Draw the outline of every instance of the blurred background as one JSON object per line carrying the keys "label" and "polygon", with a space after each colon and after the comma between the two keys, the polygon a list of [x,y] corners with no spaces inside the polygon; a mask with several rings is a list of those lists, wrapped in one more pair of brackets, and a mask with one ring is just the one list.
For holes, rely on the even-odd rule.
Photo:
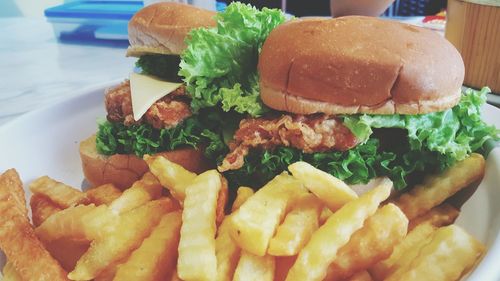
{"label": "blurred background", "polygon": [[39,0],[35,1],[25,0],[2,0],[0,3],[0,17],[16,17],[20,16],[33,17],[44,17],[43,12],[46,8],[62,4],[64,2],[61,0]]}
{"label": "blurred background", "polygon": [[[22,18],[38,22],[42,25],[50,24],[54,31],[54,36],[60,41],[84,44],[109,44],[115,47],[127,47],[127,23],[134,13],[146,5],[166,0],[17,0],[1,0],[0,5],[0,18],[11,19],[10,22]],[[260,9],[264,7],[281,9],[290,15],[298,17],[319,16],[367,15],[371,16],[402,17],[408,21],[412,20],[411,16],[434,15],[446,9],[446,0],[314,0],[310,1],[296,0],[241,0],[241,2],[251,4]],[[212,10],[222,11],[233,0],[173,0]],[[442,31],[444,27],[444,21],[440,22],[433,20],[434,28]]]}
{"label": "blurred background", "polygon": [[[299,0],[243,0],[239,2],[249,3],[259,8],[266,7],[284,9],[289,13],[298,16],[327,16],[331,15],[330,8],[330,0],[313,0],[309,1]],[[66,3],[75,2],[79,0],[40,0],[36,1],[32,0],[2,0],[0,3],[0,17],[13,17],[17,16],[36,17],[43,17],[45,9]],[[427,15],[436,14],[446,6],[446,0],[416,0],[411,1],[396,1],[398,5],[394,5],[391,9],[387,9],[387,15],[393,9],[392,14],[402,16]],[[207,7],[211,1],[205,0],[182,0],[180,1]],[[371,1],[380,3],[379,4],[387,7],[390,1],[384,0]],[[366,1],[347,0],[353,3],[359,2],[364,5]],[[221,0],[222,3],[229,4],[232,0]],[[332,0],[332,3],[339,2],[345,2],[345,0]],[[146,0],[145,4],[158,1],[152,0]],[[111,2],[117,2],[117,0],[108,0]],[[144,1],[137,1],[142,3]]]}

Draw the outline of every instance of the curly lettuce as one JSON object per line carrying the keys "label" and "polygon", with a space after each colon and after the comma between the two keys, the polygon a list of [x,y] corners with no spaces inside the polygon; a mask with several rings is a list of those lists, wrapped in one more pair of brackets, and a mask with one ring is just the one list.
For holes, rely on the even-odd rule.
{"label": "curly lettuce", "polygon": [[183,77],[192,98],[191,107],[195,112],[203,108],[220,106],[225,111],[233,110],[239,113],[254,116],[261,116],[267,109],[260,100],[257,69],[258,58],[262,45],[272,29],[285,21],[285,15],[279,10],[265,8],[261,11],[249,5],[236,2],[229,5],[225,11],[217,15],[217,28],[201,28],[191,31],[187,40],[187,48],[181,56],[179,75]]}
{"label": "curly lettuce", "polygon": [[406,147],[399,147],[395,149],[382,149],[379,138],[370,138],[367,142],[347,151],[337,151],[313,153],[305,153],[298,149],[287,147],[279,147],[274,150],[254,150],[249,153],[242,168],[225,172],[225,176],[233,186],[249,186],[258,188],[278,174],[287,170],[287,166],[297,161],[305,161],[318,168],[350,184],[366,183],[371,179],[378,176],[387,176],[393,181],[396,188],[401,189],[416,181],[422,173],[441,171],[449,166],[448,158],[438,153],[427,151],[412,151]]}
{"label": "curly lettuce", "polygon": [[336,151],[307,154],[295,148],[281,147],[269,151],[253,150],[246,156],[244,166],[237,170],[225,172],[225,175],[234,186],[244,185],[258,187],[286,169],[289,164],[298,161],[304,161],[345,181],[350,184],[365,183],[376,176],[389,176],[397,189],[402,189],[421,180],[422,175],[441,171],[466,157],[472,152],[479,152],[484,154],[489,142],[500,140],[500,130],[481,121],[480,108],[485,102],[489,89],[485,88],[480,91],[467,90],[463,93],[460,103],[451,109],[442,112],[420,115],[359,115],[341,116],[344,122],[363,143],[347,151]]}
{"label": "curly lettuce", "polygon": [[221,155],[227,153],[227,146],[223,140],[222,116],[216,113],[209,113],[202,116],[198,115],[193,116],[185,120],[180,124],[172,128],[157,129],[146,123],[126,126],[121,123],[105,121],[99,123],[96,139],[96,147],[98,152],[105,155],[120,154],[134,154],[140,157],[146,154],[152,154],[165,151],[169,151],[184,147],[203,148],[205,156],[210,159],[215,159]]}
{"label": "curly lettuce", "polygon": [[479,91],[468,89],[463,92],[459,104],[452,108],[445,111],[418,115],[347,115],[342,117],[344,123],[356,136],[356,137],[364,142],[368,140],[374,128],[394,128],[405,129],[407,132],[407,137],[411,150],[417,151],[424,150],[437,152],[459,161],[467,157],[472,151],[476,151],[481,149],[486,141],[490,139],[497,140],[500,131],[493,126],[485,123],[481,118],[480,108],[486,101],[486,94],[491,91],[486,87]]}

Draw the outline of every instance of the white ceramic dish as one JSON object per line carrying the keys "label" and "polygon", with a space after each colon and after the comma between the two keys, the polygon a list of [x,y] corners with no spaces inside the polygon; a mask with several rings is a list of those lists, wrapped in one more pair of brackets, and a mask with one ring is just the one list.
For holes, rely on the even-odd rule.
{"label": "white ceramic dish", "polygon": [[[494,104],[492,105],[500,106],[500,95],[490,94],[489,93],[487,99],[489,103]],[[498,117],[496,118],[500,118],[500,117]]]}
{"label": "white ceramic dish", "polygon": [[[116,81],[102,85],[98,85],[81,91],[81,94],[47,107],[29,113],[0,127],[0,172],[10,168],[17,168],[25,185],[41,175],[48,175],[53,178],[78,188],[82,185],[83,179],[78,151],[78,142],[96,131],[96,119],[104,117],[103,93],[105,88],[120,82]],[[500,190],[498,184],[500,180],[500,148],[496,148],[490,154],[487,160],[487,168],[485,178],[473,196],[465,203],[457,223],[486,244],[488,248],[488,252],[479,265],[470,276],[468,280],[481,281],[495,281],[500,280],[500,267],[498,262],[500,258]],[[484,119],[500,128],[500,110],[487,104],[484,108]],[[0,269],[6,260],[0,256]]]}

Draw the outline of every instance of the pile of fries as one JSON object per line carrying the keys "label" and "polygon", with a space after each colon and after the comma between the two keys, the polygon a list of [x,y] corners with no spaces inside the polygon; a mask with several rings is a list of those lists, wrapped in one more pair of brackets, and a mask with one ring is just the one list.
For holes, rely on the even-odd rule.
{"label": "pile of fries", "polygon": [[460,211],[446,202],[449,197],[470,184],[481,179],[484,173],[484,160],[481,155],[474,154],[439,175],[429,176],[423,183],[398,197],[390,198],[393,183],[385,178],[379,179],[375,188],[359,196],[344,182],[301,161],[289,166],[289,173],[280,174],[256,192],[246,187],[240,187],[227,215],[224,211],[227,199],[227,182],[215,169],[196,175],[161,157],[144,157],[151,170],[124,192],[111,185],[105,185],[83,192],[45,176],[30,183],[32,224],[28,215],[22,183],[16,171],[12,169],[0,175],[0,247],[7,256],[7,262],[3,269],[3,280],[101,280],[307,280],[458,280],[477,263],[485,249],[481,243],[453,223]]}

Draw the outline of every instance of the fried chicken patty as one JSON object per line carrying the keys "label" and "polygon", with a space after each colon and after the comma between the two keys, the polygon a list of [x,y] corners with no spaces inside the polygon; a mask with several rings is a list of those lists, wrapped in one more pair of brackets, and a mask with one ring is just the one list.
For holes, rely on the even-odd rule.
{"label": "fried chicken patty", "polygon": [[187,118],[192,115],[189,104],[190,102],[185,90],[185,86],[182,86],[173,92],[157,101],[152,105],[140,120],[134,120],[130,88],[130,82],[127,80],[119,85],[106,91],[105,98],[105,105],[107,113],[107,119],[111,122],[120,122],[127,126],[134,124],[140,124],[144,122],[148,123],[157,129],[174,127]]}
{"label": "fried chicken patty", "polygon": [[241,168],[244,163],[244,158],[249,152],[250,148],[257,148],[267,150],[273,149],[278,146],[284,146],[297,148],[307,153],[321,152],[333,150],[344,151],[349,149],[357,145],[358,141],[349,129],[336,117],[322,114],[317,114],[313,115],[285,115],[275,118],[267,118],[245,119],[240,122],[239,128],[236,132],[230,147],[231,152],[226,156],[222,163],[218,168],[221,171],[233,170]]}

